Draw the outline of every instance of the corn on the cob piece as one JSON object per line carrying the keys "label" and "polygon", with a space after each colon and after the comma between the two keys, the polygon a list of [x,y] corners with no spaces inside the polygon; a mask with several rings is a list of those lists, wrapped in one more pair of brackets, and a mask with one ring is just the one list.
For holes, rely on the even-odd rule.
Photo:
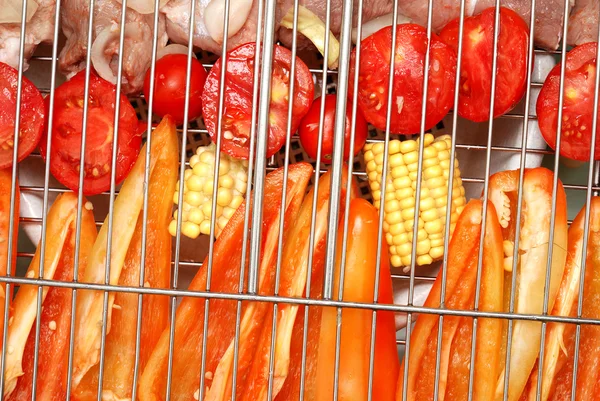
{"label": "corn on the cob piece", "polygon": [[[201,234],[209,235],[212,208],[214,168],[216,152],[216,145],[212,143],[207,146],[197,148],[196,153],[189,160],[190,167],[184,171],[184,193],[182,209],[182,222],[181,233],[190,238],[195,239]],[[221,152],[218,183],[215,234],[217,238],[235,211],[242,204],[247,188],[247,172],[248,162],[244,160],[239,160]],[[170,223],[169,228],[171,235],[176,236],[178,210],[175,210],[173,219]],[[177,189],[173,198],[174,204],[178,203],[179,193]],[[178,190],[180,184],[178,180],[177,185]]]}
{"label": "corn on the cob piece", "polygon": [[[385,203],[385,216],[383,227],[389,248],[391,264],[395,267],[409,267],[411,263],[412,240],[413,234],[419,146],[418,140],[392,140],[389,144],[389,170],[387,176]],[[443,257],[447,199],[449,178],[451,139],[447,134],[436,138],[431,134],[425,134],[422,179],[416,257],[416,264],[421,266],[430,264]],[[380,209],[384,148],[384,143],[365,144],[364,156],[368,178],[375,206]],[[450,233],[453,232],[456,222],[466,203],[465,193],[456,159],[455,163],[452,196]]]}

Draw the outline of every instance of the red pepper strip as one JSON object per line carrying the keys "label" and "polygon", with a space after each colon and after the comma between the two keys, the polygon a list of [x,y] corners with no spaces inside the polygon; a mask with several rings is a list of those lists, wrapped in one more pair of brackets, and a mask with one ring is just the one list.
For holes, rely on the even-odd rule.
{"label": "red pepper strip", "polygon": [[[38,400],[43,401],[63,399],[66,395],[67,369],[70,330],[72,290],[66,288],[52,287],[43,287],[43,306],[40,324],[38,371],[38,378],[36,395]],[[10,388],[5,393],[11,393],[10,400],[31,400],[32,388],[35,336],[34,323],[36,319],[38,286],[22,285],[13,303],[14,314],[9,323],[9,331],[7,360],[13,374],[7,384]],[[75,226],[77,207],[77,196],[71,191],[58,196],[48,212],[44,270],[44,278],[62,281],[72,281],[74,272]],[[82,215],[78,277],[82,278],[86,267],[87,259],[96,237],[96,228],[93,213],[82,207]],[[39,246],[27,272],[27,277],[39,277],[40,250]]]}
{"label": "red pepper strip", "polygon": [[[304,199],[297,219],[291,228],[283,251],[279,295],[286,297],[300,297],[304,294],[307,275],[310,240],[309,236],[311,227],[314,187]],[[251,372],[244,389],[241,401],[267,400],[270,356],[272,337],[273,309],[269,308],[258,348],[255,355]],[[290,354],[290,343],[292,339],[292,332],[299,305],[287,304],[280,304],[278,308],[274,362],[273,391],[275,397],[280,390],[289,372]],[[316,252],[323,252],[326,242],[330,193],[330,173],[328,172],[320,176],[317,198],[316,220],[312,253],[314,261]],[[343,169],[343,185],[340,197],[345,202],[346,196],[347,171]],[[353,179],[351,199],[360,195]]]}
{"label": "red pepper strip", "polygon": [[[449,246],[446,280],[446,308],[468,310],[473,307],[477,272],[483,203],[479,200],[471,200],[466,206],[459,218]],[[472,328],[472,319],[449,316],[444,319],[442,335],[442,349],[440,364],[439,389],[440,399],[464,400],[468,393],[469,372]],[[433,400],[439,316],[435,315],[420,314],[412,334],[409,358],[409,370],[407,387],[408,400]],[[488,208],[481,277],[480,310],[491,311],[501,311],[503,304],[502,233],[493,205],[488,202]],[[475,375],[473,394],[475,400],[489,400],[493,398],[498,371],[502,323],[493,319],[480,319],[478,323],[478,339],[476,348]],[[425,303],[425,307],[438,308],[440,303],[442,276],[440,271]],[[401,401],[403,389],[403,362],[398,383],[396,399]]]}
{"label": "red pepper strip", "polygon": [[[568,230],[568,247],[567,258],[561,284],[551,314],[555,316],[568,316],[576,312],[581,273],[582,260],[583,256],[585,206],[578,214]],[[564,339],[570,326],[564,323],[552,322],[547,325],[545,347],[541,401],[547,401],[549,396],[554,378],[559,369],[559,361],[564,354]],[[590,246],[598,231],[593,230],[600,226],[600,198],[592,198],[590,216]],[[538,366],[536,365],[530,377],[527,390],[520,399],[536,401],[537,397]],[[591,246],[588,251],[592,251]]]}
{"label": "red pepper strip", "polygon": [[[184,297],[176,313],[172,380],[171,385],[171,399],[175,401],[182,400],[189,401],[198,390],[199,376],[201,369],[205,299]],[[214,245],[211,287],[211,292],[238,293],[238,288],[244,227],[245,203],[243,203],[234,214]],[[270,200],[264,203],[263,213],[261,262],[259,268],[260,293],[265,293],[266,287],[271,287],[271,277],[275,267],[279,228],[283,175],[283,167],[268,174],[265,179],[264,198]],[[210,301],[206,363],[206,385],[210,386],[218,363],[223,357],[235,334],[236,301],[215,299]],[[166,328],[152,353],[140,379],[139,396],[142,401],[161,400],[165,398],[168,366],[169,342],[169,329]],[[300,206],[307,185],[314,168],[306,163],[297,163],[289,166],[285,217],[286,221],[293,221]],[[208,258],[190,285],[189,290],[205,291],[206,287]],[[239,366],[249,366],[253,355],[240,349]],[[240,345],[245,341],[246,331],[240,335]],[[250,309],[246,303],[243,313]],[[265,319],[262,315],[259,325]]]}
{"label": "red pepper strip", "polygon": [[[179,155],[178,148],[178,137],[170,134],[165,142],[149,180],[146,255],[145,263],[144,286],[155,288],[168,288],[170,282],[172,238],[167,230],[171,219],[172,201],[177,180]],[[138,294],[120,292],[115,294],[110,331],[106,338],[104,371],[102,396],[104,400],[122,400],[131,399],[135,364],[135,348],[137,328]],[[168,323],[169,297],[154,295],[144,295],[142,309],[141,340],[139,368],[143,369],[154,347]],[[143,214],[140,213],[119,280],[119,286],[138,286],[140,278],[142,245]],[[97,401],[99,365],[95,365],[83,378],[73,395],[74,400]]]}
{"label": "red pepper strip", "polygon": [[[6,276],[7,271],[8,253],[8,245],[10,208],[12,175],[12,168],[0,170],[0,276]],[[11,264],[11,271],[14,275],[16,267],[17,243],[19,217],[20,191],[17,180],[15,197],[13,231],[13,244]],[[3,333],[4,327],[4,305],[6,297],[5,290],[6,286],[3,282],[0,286],[0,333]],[[1,348],[3,339],[0,337],[0,346]]]}
{"label": "red pepper strip", "polygon": [[[598,368],[600,364],[600,328],[596,325],[582,325],[581,332],[576,389],[576,401],[600,400],[600,372]],[[592,319],[600,319],[600,198],[593,198],[591,203],[590,222],[590,227],[586,260],[582,317]],[[555,387],[554,391],[550,390],[550,399],[555,401],[562,400],[571,400],[575,334],[575,326],[569,324],[565,330],[563,350],[558,356],[556,363],[559,367],[555,371],[554,379],[549,387]],[[575,241],[569,243],[569,261],[577,265],[578,270],[581,265],[581,249],[584,240],[582,230],[585,211],[585,206],[580,212],[569,230],[569,239]],[[576,315],[577,302],[576,298],[572,310]],[[578,296],[578,284],[574,295]]]}
{"label": "red pepper strip", "polygon": [[[337,249],[334,285],[335,299],[339,291],[341,262],[344,256],[346,261],[344,279],[343,300],[347,301],[367,303],[373,302],[377,253],[372,250],[377,249],[378,225],[378,212],[370,203],[363,199],[355,199],[351,201],[348,219],[349,224],[346,255],[342,255],[343,226],[344,222],[340,221]],[[338,401],[357,401],[368,400],[371,329],[373,312],[365,309],[343,309],[342,314],[338,393]],[[333,400],[337,317],[337,308],[325,307],[322,312],[317,361],[316,390],[316,401]],[[374,362],[375,367],[373,388],[378,390],[378,401],[394,400],[395,382],[399,368],[395,340],[395,324],[389,316],[377,320],[377,329],[388,333],[376,339],[389,341],[375,345],[380,349]],[[391,286],[387,247],[382,245],[381,253],[380,282],[381,287]],[[387,288],[382,291],[388,298],[392,288]]]}
{"label": "red pepper strip", "polygon": [[[514,273],[518,275],[515,299],[515,313],[524,314],[541,314],[543,310],[544,295],[550,235],[550,217],[552,210],[552,192],[554,175],[550,170],[543,168],[525,169],[522,191],[522,206],[521,227],[517,230],[516,224],[517,199],[519,188],[519,170],[507,171],[494,174],[490,179],[489,195],[496,208],[503,231],[505,255],[504,263],[509,282],[513,261],[513,250],[516,231],[520,234],[517,269]],[[510,373],[508,401],[518,401],[525,388],[539,354],[541,335],[541,322],[516,320],[513,326],[513,339],[511,347]],[[552,311],[563,274],[567,251],[567,221],[566,196],[561,182],[559,180],[556,197],[556,209],[549,294],[549,307]],[[505,372],[503,368],[497,383],[495,400],[503,400]],[[507,285],[504,289],[504,299],[509,300],[511,287]]]}

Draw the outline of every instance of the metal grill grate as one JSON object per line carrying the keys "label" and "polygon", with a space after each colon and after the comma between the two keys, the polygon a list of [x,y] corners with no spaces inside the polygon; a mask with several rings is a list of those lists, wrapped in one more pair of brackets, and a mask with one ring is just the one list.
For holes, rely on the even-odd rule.
{"label": "metal grill grate", "polygon": [[[435,271],[415,267],[416,247],[412,247],[412,265],[409,273],[395,272],[392,276],[396,285],[406,287],[407,302],[391,305],[379,303],[378,278],[375,285],[375,297],[370,304],[341,301],[342,290],[335,294],[333,281],[337,236],[343,236],[345,243],[348,236],[348,221],[346,219],[343,232],[338,232],[338,211],[344,210],[348,216],[349,196],[344,200],[337,196],[331,197],[323,300],[257,295],[257,277],[261,250],[261,230],[248,230],[250,224],[253,227],[261,227],[265,173],[283,165],[286,173],[290,163],[308,159],[298,144],[297,135],[289,135],[285,148],[271,159],[265,159],[268,133],[269,101],[273,48],[269,45],[256,48],[249,181],[253,182],[253,191],[248,191],[245,200],[255,205],[252,214],[246,210],[244,244],[249,244],[249,249],[243,249],[243,255],[249,255],[249,277],[240,277],[240,288],[247,282],[247,290],[234,294],[211,292],[210,279],[213,259],[213,242],[205,240],[202,244],[208,254],[208,267],[199,261],[197,246],[181,238],[181,214],[177,220],[177,238],[174,241],[172,284],[170,289],[145,288],[143,268],[138,288],[109,285],[110,263],[108,261],[104,285],[76,282],[78,267],[75,262],[75,275],[72,282],[21,277],[9,270],[6,277],[0,277],[7,294],[14,288],[26,284],[38,285],[37,317],[41,312],[43,287],[72,288],[71,340],[74,335],[76,301],[80,290],[93,289],[103,291],[102,343],[100,349],[99,388],[101,389],[105,358],[103,357],[107,332],[108,292],[128,292],[138,294],[138,332],[137,331],[136,360],[132,398],[136,399],[140,348],[140,336],[143,296],[145,293],[170,297],[170,319],[174,321],[177,311],[177,301],[183,296],[205,299],[205,309],[210,310],[211,300],[229,299],[237,302],[234,372],[236,372],[242,301],[268,302],[276,315],[280,303],[305,305],[305,317],[308,316],[308,307],[329,306],[338,308],[338,322],[343,324],[341,310],[346,307],[372,310],[371,338],[374,338],[378,310],[393,311],[406,317],[408,328],[416,319],[416,314],[429,313],[439,316],[438,354],[435,374],[439,378],[442,328],[445,316],[470,316],[476,328],[478,318],[489,317],[508,320],[510,334],[514,319],[542,321],[542,335],[545,335],[547,322],[563,322],[577,325],[576,344],[578,345],[582,324],[600,325],[600,320],[582,318],[583,291],[578,294],[578,317],[549,316],[549,292],[545,291],[543,315],[515,315],[516,275],[513,276],[509,311],[501,313],[454,310],[444,306],[445,280],[443,282],[440,308],[432,309],[419,306],[414,302],[416,282],[432,283]],[[483,156],[483,171],[480,176],[476,170],[464,171],[463,181],[471,194],[484,192],[486,200],[494,156],[506,154],[517,157],[521,171],[527,166],[526,158],[558,155],[561,139],[557,140],[557,152],[530,143],[530,122],[537,119],[532,109],[532,92],[540,89],[542,83],[533,76],[533,58],[528,59],[527,90],[522,107],[495,120],[493,119],[495,74],[492,79],[490,121],[485,130],[484,142],[472,142],[472,138],[459,129],[462,123],[457,114],[459,80],[456,83],[454,110],[434,132],[442,131],[452,134],[451,171],[453,171],[455,154]],[[339,71],[327,70],[316,64],[310,67],[322,95],[335,91],[341,100],[336,107],[334,157],[331,165],[332,182],[331,193],[340,194],[342,169],[348,168],[348,173],[358,177],[363,197],[370,199],[362,155],[346,167],[342,162],[344,129],[344,113],[349,89],[346,83],[354,79],[354,99],[357,97],[358,76],[349,76],[350,52],[351,51],[352,10],[353,0],[343,0]],[[42,210],[36,216],[23,216],[19,220],[22,226],[39,226],[41,258],[39,277],[43,277],[47,221],[47,212],[52,200],[59,193],[69,191],[52,180],[48,163],[43,171],[43,183],[40,176],[36,179],[24,177],[23,164],[19,173],[17,166],[19,124],[14,129],[15,144],[13,160],[12,182],[20,173],[22,181],[31,182],[20,186],[23,195],[42,197]],[[54,89],[57,87],[61,0],[57,0],[52,55],[37,55],[31,61],[47,71],[50,67],[51,71],[46,81],[37,84],[41,92],[49,94],[50,117],[54,104]],[[211,142],[201,120],[185,125],[181,130],[178,210],[183,202],[184,169],[189,156],[196,147]],[[593,161],[592,154],[585,183],[563,181],[569,199],[582,199],[577,193],[585,193],[586,208],[584,237],[587,239],[590,227],[590,197],[600,189],[600,164]],[[107,204],[106,209],[95,212],[97,227],[108,214],[108,237],[107,260],[111,259],[114,202],[119,187],[115,186],[116,146],[112,155],[111,190],[97,197]],[[260,0],[257,36],[264,44],[273,44],[276,0]],[[193,273],[202,267],[208,270],[208,284],[204,291],[187,291],[181,280],[186,271]],[[522,122],[517,144],[495,143],[499,131],[495,128],[506,121]],[[145,99],[142,96],[130,99],[135,106],[140,117],[148,121],[147,130],[152,131],[152,113],[153,98]],[[531,39],[529,53],[537,56],[561,57],[561,103],[563,102],[566,47],[556,53],[535,49]],[[205,351],[209,313],[198,324],[204,328],[202,371],[198,372],[199,399],[202,400],[205,394]],[[368,142],[384,142],[384,165],[388,165],[388,145],[390,140],[390,118],[388,118],[386,132],[372,130]],[[75,261],[78,260],[84,192],[78,191]],[[559,157],[554,158],[553,207],[551,216],[551,233],[554,231],[559,168]],[[174,351],[174,325],[171,326],[169,343],[169,371],[168,371],[166,401],[171,398],[172,356]],[[146,222],[148,217],[148,187],[144,187],[142,265],[144,265],[146,251]],[[23,74],[25,41],[21,40],[16,121],[20,120],[21,89],[20,79]],[[14,216],[16,188],[11,189],[11,221],[8,238],[8,266],[11,266],[13,238],[12,216]],[[40,320],[35,324],[35,357],[32,400],[36,400],[37,356],[39,350]],[[7,350],[9,296],[4,304],[5,318],[1,365],[4,369]],[[407,362],[410,353],[411,335],[409,330],[398,337],[397,343]],[[94,0],[90,0],[86,65],[90,66]],[[419,204],[423,160],[423,141],[420,141],[418,165],[416,204]],[[124,30],[120,34],[117,82],[122,82]],[[74,341],[70,340],[67,398],[70,397],[71,373],[73,368]],[[297,21],[294,20],[291,75],[295,75]],[[393,1],[392,48],[395,48],[398,0]],[[391,115],[394,67],[391,65],[387,116]],[[478,305],[482,265],[482,249],[478,263],[477,288],[474,302]],[[530,38],[534,38],[536,1],[531,2]],[[43,170],[39,154],[32,155],[30,163],[39,167],[27,168],[27,172]],[[369,384],[373,386],[374,339],[370,348]],[[361,37],[363,0],[354,1],[358,5],[358,37]],[[29,261],[34,256],[30,250],[19,247],[16,256]],[[157,36],[153,38],[151,73],[153,75],[156,62]],[[430,35],[434,0],[428,0],[429,6],[427,33]],[[336,377],[339,368],[340,332],[338,328],[336,345]],[[85,151],[81,150],[81,171],[78,186],[83,187]],[[20,37],[25,38],[25,12],[28,0],[24,0]],[[231,0],[226,0],[224,29],[227,32]],[[198,55],[208,69],[215,59],[203,53]],[[596,75],[594,114],[598,107],[598,88],[600,83],[600,74]],[[149,166],[152,134],[147,135],[146,165]],[[461,1],[459,32],[463,30],[465,0]],[[327,170],[322,166],[316,167],[312,185],[319,185],[315,178]],[[426,95],[423,96],[423,117],[421,122],[421,137],[424,135]],[[517,227],[521,222],[522,196],[518,196]],[[192,0],[190,14],[190,28],[194,23],[196,2]],[[381,203],[384,203],[387,169],[383,173]],[[121,27],[126,21],[127,1],[122,3]],[[551,245],[548,258],[546,289],[550,282]],[[493,71],[497,62],[497,33],[494,39]],[[471,359],[475,359],[476,330],[473,330]],[[457,76],[460,76],[462,43],[458,50]],[[190,84],[190,63],[192,51],[188,53],[187,85]],[[115,133],[118,132],[119,102],[115,110]],[[449,237],[450,213],[447,212],[445,238]],[[504,400],[507,400],[509,374],[505,376]],[[219,178],[219,156],[216,157],[214,177]],[[88,97],[89,69],[86,70],[85,97]],[[222,129],[219,123],[217,147],[221,147]],[[378,237],[378,249],[385,239],[380,228]],[[567,36],[568,18],[564,18],[563,37]],[[592,144],[595,141],[597,118],[593,122]],[[429,68],[425,68],[425,91],[427,93]],[[87,102],[84,104],[84,123],[90,110]],[[487,203],[483,203],[483,227],[485,227]],[[470,365],[470,390],[473,386],[474,370]],[[559,107],[558,130],[561,131],[562,109]],[[268,400],[272,398],[272,375],[270,377]],[[445,277],[447,258],[442,262],[442,275]],[[569,0],[564,1],[564,12],[569,13]],[[154,14],[154,32],[158,25],[158,13]],[[379,226],[383,227],[383,211],[379,212]],[[235,398],[236,374],[233,375],[233,397]],[[540,360],[544,355],[544,341],[541,341]],[[329,37],[326,37],[325,60],[327,59]],[[219,103],[219,115],[223,115],[223,100]],[[278,257],[277,278],[281,269],[281,259]],[[5,388],[5,377],[0,378],[0,388]],[[405,400],[408,392],[405,385],[401,390]],[[496,29],[499,26],[499,12],[495,14]],[[278,252],[281,254],[282,236],[279,236]],[[578,346],[575,351],[575,366],[579,358]],[[193,39],[193,29],[189,29],[189,44]],[[519,187],[523,186],[523,173],[519,176]],[[404,384],[408,378],[408,369],[404,369]],[[83,142],[85,143],[86,124],[83,124]],[[213,196],[212,209],[216,209],[216,196]],[[512,335],[509,334],[507,349],[510,349]],[[290,96],[294,90],[294,80],[291,80]],[[145,169],[145,180],[149,178],[149,167]],[[270,371],[273,371],[273,353],[270,360]],[[225,69],[221,71],[221,83],[224,82]],[[184,250],[184,247],[193,247],[193,253]],[[287,181],[284,180],[283,193],[286,194]],[[327,15],[330,14],[330,1],[327,2]],[[360,47],[357,48],[357,61],[360,60]],[[516,237],[515,250],[518,250],[519,237]],[[448,253],[448,240],[445,241],[445,254]],[[429,53],[427,53],[425,65],[429,66]],[[417,225],[414,226],[413,237],[417,236]],[[223,99],[224,84],[220,89],[221,99]],[[227,48],[227,37],[223,42],[223,49]],[[122,90],[117,84],[117,98]],[[213,212],[211,226],[216,226]],[[48,121],[50,131],[53,123],[52,118]],[[438,384],[436,379],[435,396],[437,398]],[[304,331],[306,332],[308,319],[305,318]],[[299,1],[293,1],[297,12]],[[310,233],[314,231],[314,215]],[[159,1],[155,0],[154,7],[158,9]],[[353,116],[357,111],[356,104],[353,106]],[[453,176],[451,174],[449,187],[452,187]],[[288,123],[287,132],[291,131],[291,122]],[[333,396],[337,400],[337,385]],[[273,323],[272,337],[277,326]],[[278,293],[279,282],[276,285],[275,295]],[[501,1],[495,1],[498,10]],[[306,335],[304,339],[304,351],[306,350]],[[508,358],[505,368],[509,372]],[[186,104],[185,115],[187,118],[188,108]],[[323,120],[323,110],[321,110],[321,124]],[[418,219],[418,207],[414,217]],[[212,227],[210,237],[215,235]],[[186,102],[189,102],[189,94],[186,95]],[[469,391],[469,400],[474,395]],[[291,116],[291,105],[287,115]],[[483,233],[479,244],[483,244]],[[515,257],[514,270],[518,259]]]}

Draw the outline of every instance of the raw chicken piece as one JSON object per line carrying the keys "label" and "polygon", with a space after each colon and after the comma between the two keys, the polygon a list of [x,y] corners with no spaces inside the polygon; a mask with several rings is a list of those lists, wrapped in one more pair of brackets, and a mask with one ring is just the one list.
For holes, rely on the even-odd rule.
{"label": "raw chicken piece", "polygon": [[575,46],[589,42],[596,42],[598,38],[599,12],[599,0],[576,0],[575,6],[569,18],[568,34],[567,41],[569,45]]}
{"label": "raw chicken piece", "polygon": [[[145,74],[151,62],[154,18],[153,14],[141,14],[129,7],[126,12],[126,17],[122,79],[122,94],[136,94],[142,89]],[[92,63],[95,69],[101,77],[115,84],[118,65],[118,55],[121,13],[121,4],[115,0],[95,0],[95,7],[92,52]],[[89,0],[63,0],[61,8],[61,19],[63,32],[68,39],[59,56],[59,64],[62,71],[69,77],[84,69],[87,50],[87,40],[89,9]],[[158,49],[164,47],[168,39],[166,32],[164,17],[161,13],[159,17],[158,36]]]}
{"label": "raw chicken piece", "polygon": [[[34,52],[38,44],[43,43],[52,43],[53,37],[56,0],[37,0],[37,9],[26,25],[25,43],[24,52],[24,69],[28,68],[28,60]],[[21,24],[19,23],[0,23],[0,61],[10,65],[18,69]]]}

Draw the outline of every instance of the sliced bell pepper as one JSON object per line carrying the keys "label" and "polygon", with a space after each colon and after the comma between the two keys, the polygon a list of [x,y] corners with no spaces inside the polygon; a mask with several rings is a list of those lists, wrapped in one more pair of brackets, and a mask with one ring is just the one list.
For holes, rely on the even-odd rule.
{"label": "sliced bell pepper", "polygon": [[[515,298],[515,313],[524,314],[541,314],[543,310],[545,283],[550,236],[550,219],[552,204],[553,172],[544,168],[526,169],[523,182],[521,226],[518,231],[516,225],[517,201],[519,186],[519,170],[501,172],[490,176],[489,197],[496,207],[504,238],[503,247],[505,253],[504,264],[506,272],[504,293],[505,305],[507,305],[511,289],[511,274],[518,274]],[[508,401],[517,401],[525,389],[528,379],[538,357],[541,338],[541,322],[516,320],[513,325],[513,339],[511,349],[510,372]],[[559,180],[556,197],[556,209],[549,294],[549,311],[553,308],[563,274],[567,251],[567,221],[566,196],[561,182]],[[520,232],[517,271],[511,273],[516,232]],[[504,390],[504,363],[501,362],[503,368],[497,383],[495,399],[502,400]]]}
{"label": "sliced bell pepper", "polygon": [[[205,299],[184,297],[176,312],[173,364],[171,388],[171,399],[179,401],[190,400],[192,396],[198,397],[202,357],[203,325],[205,310]],[[236,301],[215,299],[210,301],[206,363],[206,383],[209,393],[217,380],[220,391],[227,390],[229,371],[226,366],[232,362],[232,341],[235,333]],[[242,203],[222,232],[214,245],[212,270],[211,291],[225,293],[238,293],[246,204]],[[259,269],[259,294],[273,294],[274,276],[276,262],[283,180],[283,167],[268,174],[265,179],[264,194],[263,221],[262,228],[261,259]],[[139,393],[141,401],[161,400],[165,398],[169,355],[169,329],[165,329],[140,378]],[[296,217],[313,169],[311,165],[304,163],[289,165],[285,212],[285,236]],[[251,333],[258,334],[264,319],[264,313],[257,303],[244,303],[242,313],[242,329],[240,333],[239,369],[248,369],[252,361],[253,341],[247,337]],[[190,284],[189,290],[206,290],[208,258]],[[222,370],[215,371],[220,363]]]}
{"label": "sliced bell pepper", "polygon": [[[112,242],[109,283],[114,285],[118,284],[127,254],[143,204],[143,190],[145,183],[145,143],[135,164],[124,182],[114,203]],[[103,303],[104,291],[82,290],[78,295],[75,323],[76,334],[75,338],[73,362],[73,388],[77,387],[87,372],[99,362],[102,331]],[[177,139],[176,127],[171,116],[165,116],[157,128],[153,131],[151,144],[150,177],[154,174],[156,165],[167,157],[166,153],[173,151],[172,141]],[[92,249],[83,281],[90,283],[99,283],[104,284],[105,278],[108,225],[105,220]],[[108,297],[107,333],[110,333],[111,321],[114,308],[115,293],[111,292]]]}
{"label": "sliced bell pepper", "polygon": [[[482,217],[483,202],[479,200],[470,200],[458,219],[448,250],[445,307],[450,309],[465,310],[473,309],[477,274]],[[448,316],[444,319],[440,360],[439,393],[440,400],[467,400],[469,380],[469,368],[471,361],[472,318]],[[439,316],[428,314],[420,314],[412,333],[409,358],[407,390],[408,400],[433,400],[434,393]],[[503,309],[502,233],[493,205],[488,203],[481,275],[481,285],[479,310],[497,312]],[[502,321],[495,319],[481,318],[478,322],[474,375],[473,400],[493,400],[496,381],[499,373],[500,345],[502,334]],[[442,274],[440,270],[424,305],[430,308],[440,308]],[[404,363],[402,361],[395,400],[402,400],[404,381]]]}
{"label": "sliced bell pepper", "polygon": [[[49,400],[66,391],[66,381],[71,313],[71,301],[72,291],[66,288],[43,287],[43,306],[40,323],[37,395],[39,400]],[[33,368],[35,334],[34,323],[37,317],[37,303],[38,287],[31,285],[21,285],[13,302],[13,315],[9,321],[6,362],[6,378],[5,395],[11,394],[10,400],[31,400]],[[64,281],[72,281],[74,272],[74,258],[77,203],[77,196],[71,191],[58,196],[48,212],[47,223],[44,271],[43,278]],[[81,233],[79,261],[79,277],[85,271],[88,255],[96,237],[96,228],[93,213],[82,207]],[[26,277],[39,277],[40,248],[39,245],[27,271]]]}
{"label": "sliced bell pepper", "polygon": [[[172,201],[177,180],[179,156],[177,135],[168,135],[149,179],[148,190],[147,239],[144,273],[144,286],[155,288],[168,288],[170,283],[172,238],[169,233],[168,226],[171,219]],[[135,348],[137,328],[138,294],[120,292],[115,294],[110,331],[106,338],[102,399],[124,400],[131,399],[135,364]],[[168,324],[169,297],[156,295],[143,295],[140,358],[139,364],[140,372],[145,365],[162,332]],[[143,216],[140,212],[118,285],[129,286],[138,286],[140,279],[142,244]],[[73,395],[74,400],[97,401],[99,365],[95,365],[83,378]]]}
{"label": "sliced bell pepper", "polygon": [[[283,249],[279,295],[286,297],[300,297],[304,294],[307,276],[313,201],[314,195],[314,187],[304,199],[297,219],[291,228]],[[269,308],[260,340],[253,362],[250,374],[246,382],[241,401],[250,401],[267,400],[270,356],[272,339],[272,330],[273,309]],[[289,372],[290,356],[290,345],[294,325],[299,307],[297,304],[279,304],[277,319],[273,382],[273,397],[279,392]],[[331,175],[328,171],[319,178],[314,236],[312,252],[314,264],[316,259],[323,260],[326,240],[330,194],[330,183]],[[347,183],[347,170],[343,168],[343,185],[340,197],[341,201],[345,203]],[[351,185],[351,199],[359,196],[358,189],[353,179]]]}
{"label": "sliced bell pepper", "polygon": [[[9,168],[0,170],[0,276],[6,276],[8,259],[8,237],[9,235],[11,190],[12,176],[12,170]],[[16,187],[13,224],[13,242],[11,264],[11,271],[14,275],[16,267],[17,244],[19,217],[20,192],[17,180]],[[4,308],[6,297],[6,286],[3,282],[0,286],[0,333],[4,332]],[[2,345],[3,340],[0,335],[0,348]]]}
{"label": "sliced bell pepper", "polygon": [[[551,357],[544,357],[543,378],[543,401],[550,400],[556,401],[571,400],[575,338],[575,326],[571,324],[550,323],[545,342]],[[576,316],[580,277],[583,255],[582,250],[585,239],[583,235],[585,212],[585,206],[579,213],[569,229],[569,246],[566,268],[558,298],[553,311],[554,315]],[[600,198],[594,197],[591,201],[589,233],[587,249],[582,316],[585,318],[600,319]],[[576,390],[576,401],[600,400],[600,372],[597,368],[600,364],[600,328],[596,325],[583,325],[581,331]],[[529,400],[535,400],[535,385],[529,395]],[[557,307],[561,300],[564,306],[560,311]],[[537,377],[532,376],[532,382],[537,383]],[[556,350],[551,346],[557,341]]]}

